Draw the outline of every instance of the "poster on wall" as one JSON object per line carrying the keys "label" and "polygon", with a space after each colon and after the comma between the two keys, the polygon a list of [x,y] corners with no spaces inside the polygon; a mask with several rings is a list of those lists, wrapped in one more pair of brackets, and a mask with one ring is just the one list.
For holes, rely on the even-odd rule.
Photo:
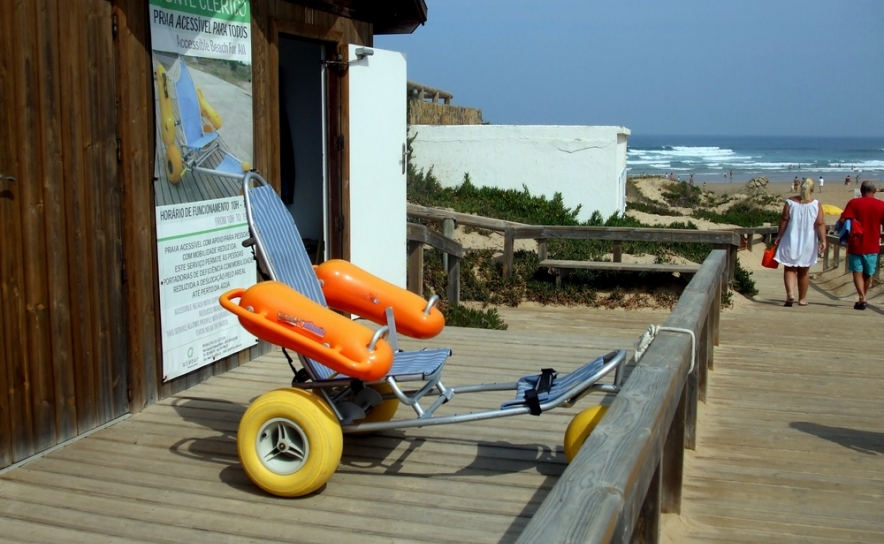
{"label": "poster on wall", "polygon": [[255,264],[250,252],[239,243],[248,236],[240,178],[252,168],[251,19],[249,0],[149,0],[156,121],[156,169],[154,177],[159,273],[164,381],[170,380],[255,344],[257,340],[242,328],[235,317],[221,308],[217,298],[227,290],[256,284]]}

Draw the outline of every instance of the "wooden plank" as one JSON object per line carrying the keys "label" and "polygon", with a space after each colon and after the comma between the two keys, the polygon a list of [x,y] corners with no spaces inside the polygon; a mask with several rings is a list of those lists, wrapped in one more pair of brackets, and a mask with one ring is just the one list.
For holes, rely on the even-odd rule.
{"label": "wooden plank", "polygon": [[102,242],[94,247],[94,259],[100,271],[95,281],[100,281],[101,305],[98,312],[101,316],[102,359],[99,367],[109,385],[107,392],[105,422],[129,413],[128,349],[125,301],[123,297],[123,267],[121,181],[117,157],[118,120],[116,103],[118,95],[113,35],[113,7],[111,3],[100,0],[91,2],[90,19],[91,25],[96,31],[90,47],[95,58],[95,65],[103,67],[99,74],[97,69],[92,79],[96,103],[102,104],[105,111],[115,111],[114,115],[99,113],[93,124],[94,160],[101,175],[98,181],[101,189],[99,205],[102,228],[95,236]]}
{"label": "wooden plank", "polygon": [[513,227],[515,239],[524,239],[528,238],[539,239],[547,238],[566,239],[607,240],[662,242],[700,243],[723,244],[739,247],[740,239],[738,235],[732,232],[691,230],[685,229],[641,229],[622,227],[553,226],[526,226],[524,227]]}
{"label": "wooden plank", "polygon": [[[35,182],[33,176],[24,168],[32,163],[30,157],[19,158],[23,143],[17,138],[2,137],[0,141],[0,176],[14,179],[0,179],[0,226],[5,239],[0,246],[0,302],[5,310],[0,315],[2,330],[0,353],[0,385],[4,394],[0,396],[0,466],[6,466],[35,452],[33,417],[28,389],[29,377],[23,247],[22,219],[23,213],[23,184]],[[5,91],[0,94],[0,132],[10,135],[29,126],[19,118],[26,113],[19,107],[21,82],[17,80],[21,73],[18,34],[14,22],[12,0],[0,0],[0,12],[7,14],[0,19],[0,85]]]}
{"label": "wooden plank", "polygon": [[25,337],[29,339],[27,356],[28,376],[24,383],[29,385],[35,450],[40,451],[56,444],[56,425],[55,398],[53,385],[51,343],[45,341],[52,331],[50,294],[46,269],[47,236],[44,213],[46,202],[42,187],[45,181],[41,133],[43,124],[41,118],[40,57],[37,10],[40,6],[35,3],[18,3],[13,6],[12,15],[17,36],[16,70],[14,81],[18,125],[16,129],[21,175],[19,179],[22,202],[22,227],[24,282],[24,297],[27,310]]}
{"label": "wooden plank", "polygon": [[86,80],[95,69],[91,52],[84,43],[94,35],[92,29],[83,32],[87,6],[80,2],[62,2],[59,6],[60,33],[58,38],[65,46],[59,50],[64,59],[59,63],[62,110],[81,114],[62,116],[61,123],[64,162],[64,179],[67,201],[66,257],[69,264],[70,284],[73,369],[69,381],[74,387],[78,430],[89,430],[103,421],[97,412],[102,408],[95,376],[100,365],[94,364],[97,357],[94,341],[97,334],[93,334],[96,317],[93,312],[97,294],[93,289],[96,282],[94,264],[92,249],[92,222],[95,214],[82,212],[97,209],[90,197],[94,194],[94,187],[86,188],[96,177],[91,159],[84,151],[83,142],[92,141],[91,123],[96,115],[106,115],[107,112],[97,112],[98,108],[90,108],[87,101],[95,98]]}
{"label": "wooden plank", "polygon": [[[42,184],[44,192],[44,206],[43,217],[45,221],[46,248],[61,248],[66,244],[66,207],[62,137],[60,133],[62,120],[60,89],[51,74],[58,74],[60,48],[57,0],[45,0],[44,8],[38,10],[39,75],[45,81],[40,84],[41,153],[44,167]],[[77,434],[71,329],[71,308],[68,284],[69,280],[67,254],[63,251],[48,251],[46,257],[46,269],[50,307],[49,317],[51,345],[50,353],[53,405],[55,412],[55,443],[71,438]]]}
{"label": "wooden plank", "polygon": [[548,259],[540,262],[538,266],[543,268],[599,270],[610,271],[616,271],[686,273],[692,274],[699,271],[701,265],[689,264],[632,263],[592,261],[584,261],[554,260]]}
{"label": "wooden plank", "polygon": [[161,365],[158,331],[159,325],[155,302],[158,298],[157,288],[155,210],[151,179],[154,171],[153,158],[155,150],[154,133],[143,129],[154,125],[153,83],[149,75],[151,71],[150,52],[147,48],[149,29],[143,2],[139,0],[113,0],[118,30],[115,49],[118,101],[118,127],[121,149],[120,176],[121,188],[123,267],[124,271],[123,294],[126,303],[128,347],[130,410],[136,413],[158,400]]}
{"label": "wooden plank", "polygon": [[498,231],[505,231],[507,227],[522,226],[526,226],[524,224],[515,222],[491,218],[436,208],[427,207],[412,203],[407,203],[407,215],[411,217],[415,217],[423,219],[436,220],[452,219],[461,225]]}

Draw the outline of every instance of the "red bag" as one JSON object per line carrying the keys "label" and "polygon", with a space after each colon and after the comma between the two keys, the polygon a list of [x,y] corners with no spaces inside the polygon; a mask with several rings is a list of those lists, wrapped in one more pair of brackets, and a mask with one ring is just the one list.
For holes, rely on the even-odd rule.
{"label": "red bag", "polygon": [[763,257],[761,262],[762,266],[767,268],[774,269],[778,268],[779,263],[775,258],[777,248],[777,244],[775,244],[764,252]]}

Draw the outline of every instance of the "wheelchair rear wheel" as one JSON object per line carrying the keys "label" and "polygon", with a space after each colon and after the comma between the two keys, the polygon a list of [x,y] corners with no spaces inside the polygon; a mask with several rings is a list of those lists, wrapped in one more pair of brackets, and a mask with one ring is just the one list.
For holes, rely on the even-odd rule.
{"label": "wheelchair rear wheel", "polygon": [[343,435],[337,418],[325,401],[312,393],[292,388],[272,391],[261,396],[247,409],[240,422],[237,440],[238,453],[244,469],[254,483],[269,493],[280,496],[300,496],[310,493],[325,484],[335,471],[340,461],[343,447]]}

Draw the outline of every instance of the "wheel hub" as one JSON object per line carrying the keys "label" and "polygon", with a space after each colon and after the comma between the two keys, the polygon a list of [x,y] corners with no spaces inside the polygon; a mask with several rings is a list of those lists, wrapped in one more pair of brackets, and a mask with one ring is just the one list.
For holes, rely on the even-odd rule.
{"label": "wheel hub", "polygon": [[301,427],[293,421],[286,418],[273,418],[263,424],[256,438],[256,450],[263,465],[269,470],[280,475],[287,475],[295,473],[303,467],[309,455],[309,442]]}

